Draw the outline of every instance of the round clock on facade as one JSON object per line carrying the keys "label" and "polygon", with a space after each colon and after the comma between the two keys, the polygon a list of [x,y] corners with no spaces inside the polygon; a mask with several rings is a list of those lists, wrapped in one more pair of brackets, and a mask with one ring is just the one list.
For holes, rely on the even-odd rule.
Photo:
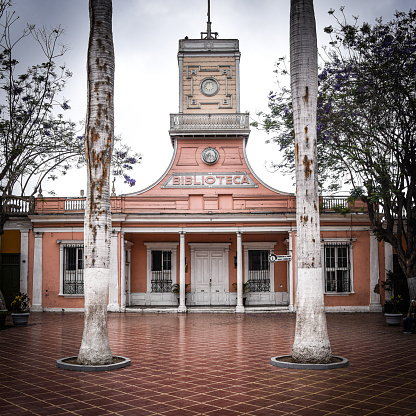
{"label": "round clock on facade", "polygon": [[219,158],[219,154],[217,150],[213,148],[207,148],[202,151],[201,157],[204,163],[211,165],[216,163],[217,162]]}
{"label": "round clock on facade", "polygon": [[213,78],[205,78],[205,79],[201,81],[200,88],[202,93],[207,96],[212,96],[216,94],[218,92],[219,88],[219,84],[217,80]]}

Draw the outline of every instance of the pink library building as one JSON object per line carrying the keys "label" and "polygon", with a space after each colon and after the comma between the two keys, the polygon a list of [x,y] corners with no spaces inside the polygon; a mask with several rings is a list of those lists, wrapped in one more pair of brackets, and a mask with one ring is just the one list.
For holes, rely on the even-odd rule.
{"label": "pink library building", "polygon": [[[179,41],[178,61],[179,69],[179,113],[170,115],[170,137],[174,151],[172,159],[163,176],[147,189],[126,195],[112,197],[111,277],[107,310],[115,312],[151,310],[164,311],[282,311],[293,312],[296,308],[296,199],[294,194],[279,192],[261,181],[252,170],[246,156],[246,146],[249,139],[249,115],[240,112],[240,60],[239,41],[234,39],[218,39],[209,30],[202,39],[184,39]],[[1,289],[8,300],[18,290],[28,293],[32,301],[32,311],[81,311],[83,307],[83,235],[84,199],[57,197],[31,200],[12,198],[4,202],[10,216],[1,239]],[[377,241],[371,231],[367,214],[361,211],[343,216],[330,209],[334,206],[349,204],[346,198],[323,198],[321,202],[321,219],[322,273],[327,311],[342,312],[362,312],[381,311],[385,296],[374,292],[375,285],[385,279],[386,270],[393,270],[393,253],[391,246]]]}

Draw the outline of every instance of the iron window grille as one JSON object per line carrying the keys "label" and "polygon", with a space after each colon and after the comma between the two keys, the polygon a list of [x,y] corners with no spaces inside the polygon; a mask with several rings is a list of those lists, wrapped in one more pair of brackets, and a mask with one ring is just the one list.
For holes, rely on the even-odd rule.
{"label": "iron window grille", "polygon": [[250,292],[270,292],[270,274],[269,251],[267,250],[248,250],[249,258],[249,280],[248,280]]}
{"label": "iron window grille", "polygon": [[77,294],[79,295],[84,294],[84,268],[83,253],[84,249],[83,245],[77,244],[72,245],[66,245],[64,248],[63,275],[63,294]]}
{"label": "iron window grille", "polygon": [[151,281],[152,292],[172,292],[172,266],[171,251],[162,251],[156,250],[152,252],[152,265],[151,270],[152,274]]}
{"label": "iron window grille", "polygon": [[324,248],[324,265],[325,289],[327,293],[340,293],[351,292],[351,281],[350,249],[350,243],[325,243]]}

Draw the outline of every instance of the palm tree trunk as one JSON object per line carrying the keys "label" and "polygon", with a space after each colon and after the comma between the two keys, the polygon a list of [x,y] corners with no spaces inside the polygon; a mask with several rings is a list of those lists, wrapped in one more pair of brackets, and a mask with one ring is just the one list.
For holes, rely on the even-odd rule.
{"label": "palm tree trunk", "polygon": [[296,207],[297,229],[296,248],[298,271],[296,299],[296,325],[295,338],[292,351],[292,357],[294,361],[304,363],[328,363],[332,356],[328,335],[324,305],[320,234],[319,201],[317,178],[316,126],[318,74],[316,30],[314,13],[313,0],[291,0],[290,23],[290,66],[295,135],[296,183]]}
{"label": "palm tree trunk", "polygon": [[88,101],[86,127],[86,152],[88,181],[84,225],[84,282],[85,304],[84,331],[81,345],[78,356],[78,363],[86,365],[107,364],[112,362],[112,355],[108,339],[107,324],[107,301],[109,285],[110,269],[111,212],[110,207],[110,163],[112,151],[114,131],[114,107],[113,103],[114,81],[114,51],[112,33],[112,0],[90,0],[89,4],[90,16],[90,31],[87,68],[88,74]]}

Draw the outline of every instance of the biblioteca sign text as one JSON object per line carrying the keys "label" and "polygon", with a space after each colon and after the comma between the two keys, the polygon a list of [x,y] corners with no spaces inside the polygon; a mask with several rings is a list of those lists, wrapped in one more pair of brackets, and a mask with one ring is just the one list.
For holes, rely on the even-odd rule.
{"label": "biblioteca sign text", "polygon": [[227,172],[228,173],[173,173],[163,185],[162,188],[188,188],[192,187],[205,188],[238,187],[258,187],[246,173],[242,172],[231,173]]}

